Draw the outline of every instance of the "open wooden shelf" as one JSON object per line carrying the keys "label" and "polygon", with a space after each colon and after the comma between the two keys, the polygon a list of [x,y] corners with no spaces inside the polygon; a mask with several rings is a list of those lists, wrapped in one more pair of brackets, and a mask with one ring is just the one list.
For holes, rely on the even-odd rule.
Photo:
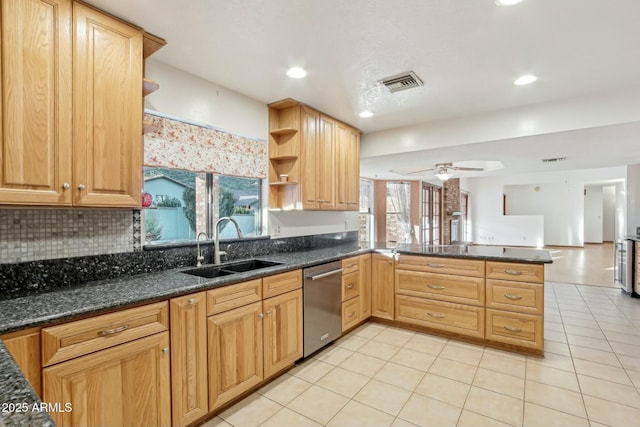
{"label": "open wooden shelf", "polygon": [[159,84],[155,81],[143,78],[143,83],[142,87],[143,91],[143,97],[148,95],[158,90],[159,88]]}
{"label": "open wooden shelf", "polygon": [[290,181],[283,182],[278,181],[274,182],[270,182],[269,185],[272,186],[283,186],[296,185],[299,183]]}
{"label": "open wooden shelf", "polygon": [[270,160],[275,161],[294,160],[295,160],[299,157],[296,155],[282,155],[278,156],[270,157]]}
{"label": "open wooden shelf", "polygon": [[291,128],[280,128],[282,129],[277,129],[270,131],[270,134],[274,136],[278,136],[291,134],[295,134],[298,130],[299,129]]}

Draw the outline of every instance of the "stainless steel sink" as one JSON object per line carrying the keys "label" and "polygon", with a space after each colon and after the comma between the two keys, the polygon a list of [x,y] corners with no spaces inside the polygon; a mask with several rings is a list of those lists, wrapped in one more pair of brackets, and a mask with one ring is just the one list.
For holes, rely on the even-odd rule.
{"label": "stainless steel sink", "polygon": [[235,263],[230,264],[222,266],[224,271],[230,271],[235,273],[251,271],[274,266],[282,264],[283,263],[261,260],[253,259],[251,260]]}
{"label": "stainless steel sink", "polygon": [[282,263],[255,259],[246,261],[215,266],[211,266],[201,267],[189,270],[183,271],[183,273],[206,278],[212,278],[221,277],[238,273],[252,271],[279,265]]}

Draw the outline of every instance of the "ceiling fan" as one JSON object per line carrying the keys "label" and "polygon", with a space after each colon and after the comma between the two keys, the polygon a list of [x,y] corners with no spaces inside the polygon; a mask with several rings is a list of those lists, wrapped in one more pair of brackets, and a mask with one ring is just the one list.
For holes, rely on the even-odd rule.
{"label": "ceiling fan", "polygon": [[392,171],[404,175],[416,175],[431,171],[436,171],[435,176],[442,181],[445,181],[453,177],[453,173],[450,172],[450,170],[457,171],[483,171],[484,168],[473,167],[469,167],[453,166],[453,163],[450,162],[446,163],[441,163],[437,164],[432,168],[408,172],[404,172]]}

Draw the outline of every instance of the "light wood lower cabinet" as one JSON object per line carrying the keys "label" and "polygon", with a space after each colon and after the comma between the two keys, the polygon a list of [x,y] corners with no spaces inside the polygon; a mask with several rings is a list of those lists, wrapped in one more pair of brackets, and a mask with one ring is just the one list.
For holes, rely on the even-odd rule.
{"label": "light wood lower cabinet", "polygon": [[364,254],[359,257],[360,293],[359,297],[360,303],[360,315],[362,320],[368,319],[371,315],[371,293],[372,263],[372,254]]}
{"label": "light wood lower cabinet", "polygon": [[263,302],[264,317],[263,322],[264,356],[264,378],[267,379],[287,367],[293,365],[295,361],[301,358],[303,354],[302,290],[299,289],[266,299]]}
{"label": "light wood lower cabinet", "polygon": [[11,355],[38,396],[42,397],[41,376],[41,356],[40,333],[39,328],[35,328],[2,335],[0,338],[3,342]]}
{"label": "light wood lower cabinet", "polygon": [[540,316],[497,310],[487,309],[486,332],[486,339],[522,347],[526,347],[536,349],[542,349],[544,340],[544,322],[542,317]]}
{"label": "light wood lower cabinet", "polygon": [[389,253],[376,253],[372,255],[371,278],[371,316],[378,318],[390,320],[394,320],[394,265],[393,254]]}
{"label": "light wood lower cabinet", "polygon": [[50,403],[59,402],[62,408],[69,403],[68,412],[50,412],[51,416],[58,427],[88,426],[166,426],[171,424],[171,417],[169,333],[163,332],[45,368],[43,372],[43,400]]}
{"label": "light wood lower cabinet", "polygon": [[170,303],[171,364],[172,423],[174,427],[187,425],[208,414],[207,338],[206,292],[199,293],[172,299]]}
{"label": "light wood lower cabinet", "polygon": [[208,317],[208,348],[209,370],[209,410],[212,411],[260,383],[264,378],[263,352],[262,303],[257,302]]}

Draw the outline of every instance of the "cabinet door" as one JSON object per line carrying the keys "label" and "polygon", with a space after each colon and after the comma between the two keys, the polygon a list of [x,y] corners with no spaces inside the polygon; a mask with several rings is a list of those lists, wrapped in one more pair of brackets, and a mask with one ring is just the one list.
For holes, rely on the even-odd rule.
{"label": "cabinet door", "polygon": [[66,189],[71,183],[71,75],[71,2],[67,0],[3,0],[0,4],[1,60],[1,116],[2,132],[0,136],[0,201],[11,204],[70,205],[72,200],[71,191]]}
{"label": "cabinet door", "polygon": [[261,382],[263,378],[263,353],[262,302],[258,302],[208,317],[209,399],[209,411],[213,410],[228,402]]}
{"label": "cabinet door", "polygon": [[40,342],[40,330],[36,328],[7,334],[0,336],[0,338],[7,348],[9,352],[38,396],[42,397],[41,382],[41,362],[40,351],[41,347]]}
{"label": "cabinet door", "polygon": [[359,132],[356,130],[344,124],[338,122],[336,126],[336,139],[335,156],[336,172],[335,176],[336,182],[336,209],[341,210],[358,210],[359,206]]}
{"label": "cabinet door", "polygon": [[318,198],[319,209],[324,210],[331,210],[336,208],[335,199],[335,133],[336,125],[335,120],[321,114],[319,122],[318,145],[317,158],[318,156],[318,170],[316,174],[317,178]]}
{"label": "cabinet door", "polygon": [[171,358],[172,410],[173,426],[184,426],[194,422],[208,413],[207,352],[207,338],[206,295],[204,291],[200,293],[172,299],[170,305]]}
{"label": "cabinet door", "polygon": [[304,209],[317,209],[319,205],[318,182],[320,178],[319,160],[317,155],[318,149],[318,138],[320,113],[305,106],[301,107],[301,173],[300,184],[302,207]]}
{"label": "cabinet door", "polygon": [[375,317],[392,320],[394,319],[394,279],[393,258],[392,254],[372,254],[371,293],[371,315]]}
{"label": "cabinet door", "polygon": [[49,367],[43,370],[43,400],[51,404],[58,404],[64,409],[67,403],[72,404],[69,412],[51,412],[50,414],[57,426],[166,426],[171,424],[170,413],[170,373],[169,336],[167,331]]}
{"label": "cabinet door", "polygon": [[360,311],[361,319],[368,319],[371,315],[371,286],[372,254],[364,254],[359,257],[360,267],[359,265],[360,295]]}
{"label": "cabinet door", "polygon": [[143,150],[141,113],[142,109],[142,50],[143,32],[120,21],[105,15],[85,5],[74,2],[74,98],[74,204],[84,206],[140,207],[142,176],[142,154]]}
{"label": "cabinet door", "polygon": [[263,301],[264,311],[264,371],[265,379],[291,365],[303,355],[302,293],[302,289],[293,291],[270,298]]}

